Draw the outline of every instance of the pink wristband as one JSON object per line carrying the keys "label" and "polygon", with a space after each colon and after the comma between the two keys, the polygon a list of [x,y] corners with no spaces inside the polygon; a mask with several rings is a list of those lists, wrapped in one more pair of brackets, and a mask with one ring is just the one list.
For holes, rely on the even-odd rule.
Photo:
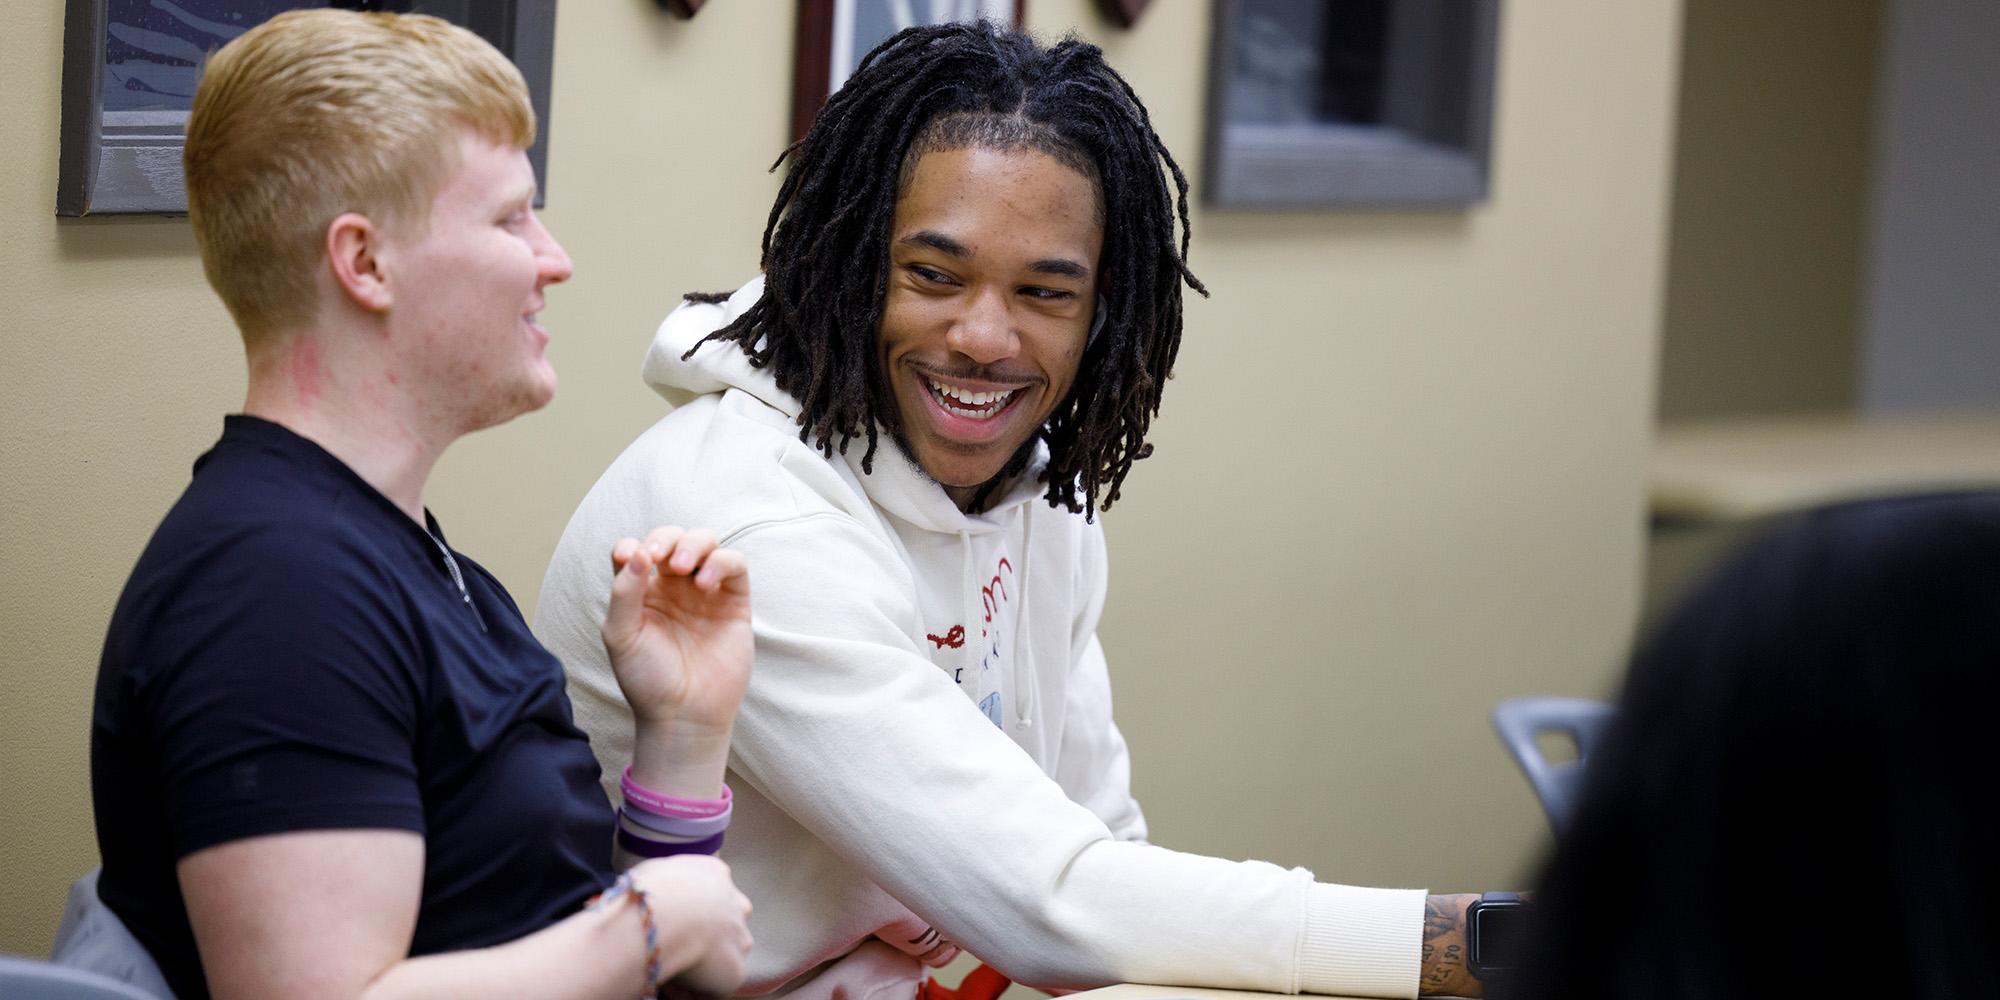
{"label": "pink wristband", "polygon": [[719,815],[731,809],[731,790],[724,784],[720,799],[689,799],[657,793],[638,784],[632,776],[629,764],[621,775],[621,793],[626,801],[660,815],[693,819],[702,819]]}

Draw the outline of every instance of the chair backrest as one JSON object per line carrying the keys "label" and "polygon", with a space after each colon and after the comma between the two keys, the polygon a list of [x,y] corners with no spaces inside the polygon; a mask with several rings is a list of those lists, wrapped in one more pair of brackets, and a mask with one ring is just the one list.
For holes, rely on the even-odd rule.
{"label": "chair backrest", "polygon": [[[96,890],[101,869],[94,869],[72,885],[54,942],[52,965],[115,981],[136,992],[129,995],[155,1000],[174,996],[154,958],[111,908],[102,902]],[[14,992],[0,991],[0,998],[16,996]]]}
{"label": "chair backrest", "polygon": [[[1499,737],[1529,780],[1555,830],[1560,833],[1570,817],[1581,781],[1583,764],[1614,714],[1611,705],[1590,699],[1538,696],[1511,699],[1498,704],[1491,715]],[[1559,733],[1568,737],[1576,748],[1576,759],[1552,763],[1540,748],[1538,740],[1545,733]]]}
{"label": "chair backrest", "polygon": [[42,1000],[158,1000],[157,996],[113,979],[84,970],[21,957],[0,955],[0,997]]}

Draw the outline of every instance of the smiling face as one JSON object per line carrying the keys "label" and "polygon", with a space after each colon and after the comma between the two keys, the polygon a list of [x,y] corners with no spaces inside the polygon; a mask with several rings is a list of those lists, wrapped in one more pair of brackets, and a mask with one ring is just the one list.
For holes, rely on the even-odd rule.
{"label": "smiling face", "polygon": [[523,150],[467,132],[460,139],[457,165],[435,195],[424,231],[413,238],[389,238],[397,296],[391,314],[403,345],[400,368],[426,386],[426,403],[437,423],[459,434],[498,423],[547,404],[554,394],[556,376],[545,354],[550,335],[537,321],[546,286],[569,278],[570,259],[532,210],[536,179]]}
{"label": "smiling face", "polygon": [[917,465],[944,487],[961,509],[1029,443],[1074,384],[1094,309],[1103,236],[1099,195],[1092,180],[1041,152],[970,147],[929,152],[916,163],[898,197],[891,226],[887,288],[878,338],[880,368],[900,419],[899,442]]}

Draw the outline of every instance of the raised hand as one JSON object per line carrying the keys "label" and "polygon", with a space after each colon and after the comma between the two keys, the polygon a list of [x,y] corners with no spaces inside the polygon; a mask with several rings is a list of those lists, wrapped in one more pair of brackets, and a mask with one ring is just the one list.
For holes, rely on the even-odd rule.
{"label": "raised hand", "polygon": [[662,526],[642,540],[621,539],[611,551],[614,576],[609,605],[601,633],[615,675],[641,729],[684,731],[693,734],[720,732],[725,739],[748,682],[752,658],[749,581],[745,561],[739,554],[719,547],[712,533]]}

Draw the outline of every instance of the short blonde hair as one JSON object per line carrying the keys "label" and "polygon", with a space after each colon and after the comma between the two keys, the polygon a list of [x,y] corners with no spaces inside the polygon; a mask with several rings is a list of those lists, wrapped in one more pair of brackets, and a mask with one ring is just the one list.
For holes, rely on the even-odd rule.
{"label": "short blonde hair", "polygon": [[183,156],[189,212],[208,280],[235,319],[248,346],[274,331],[306,325],[316,310],[315,269],[323,258],[326,228],[338,215],[354,211],[398,232],[421,234],[431,200],[457,163],[457,138],[465,129],[523,149],[532,143],[537,125],[524,80],[514,65],[490,44],[464,28],[431,16],[310,9],[282,13],[225,45],[210,57],[193,103]]}

